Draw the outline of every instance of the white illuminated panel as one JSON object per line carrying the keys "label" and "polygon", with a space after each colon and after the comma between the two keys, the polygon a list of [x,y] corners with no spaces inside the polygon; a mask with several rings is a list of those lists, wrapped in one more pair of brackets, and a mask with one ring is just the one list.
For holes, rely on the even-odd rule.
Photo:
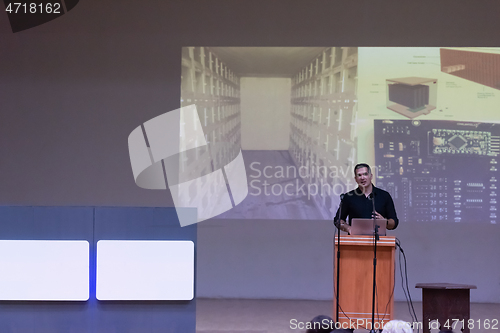
{"label": "white illuminated panel", "polygon": [[86,301],[89,297],[89,243],[85,241],[60,241],[38,240],[0,240],[0,300],[45,301]]}
{"label": "white illuminated panel", "polygon": [[100,240],[97,244],[97,284],[96,295],[98,300],[191,300],[194,296],[194,243],[190,241],[136,241]]}

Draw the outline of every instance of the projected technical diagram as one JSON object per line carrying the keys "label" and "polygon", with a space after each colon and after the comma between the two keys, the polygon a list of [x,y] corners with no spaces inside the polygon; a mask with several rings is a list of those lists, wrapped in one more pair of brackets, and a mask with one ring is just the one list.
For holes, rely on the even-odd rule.
{"label": "projected technical diagram", "polygon": [[460,49],[456,49],[440,48],[441,67],[441,71],[458,77],[484,85],[496,89],[500,89],[500,51],[497,49],[482,48]]}
{"label": "projected technical diagram", "polygon": [[432,110],[436,109],[437,89],[437,80],[431,78],[408,77],[404,78],[387,79],[387,108],[411,119],[419,116],[423,114],[429,114]]}
{"label": "projected technical diagram", "polygon": [[401,220],[412,222],[436,221],[461,222],[471,222],[488,221],[493,224],[498,222],[497,203],[499,173],[498,168],[500,146],[500,124],[448,121],[374,120],[375,138],[375,157],[378,170],[377,185],[389,191],[393,197]]}

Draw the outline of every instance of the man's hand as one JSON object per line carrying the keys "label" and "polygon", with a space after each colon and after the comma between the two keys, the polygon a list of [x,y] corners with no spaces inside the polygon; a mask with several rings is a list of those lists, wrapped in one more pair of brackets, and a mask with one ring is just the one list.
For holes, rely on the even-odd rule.
{"label": "man's hand", "polygon": [[341,220],[340,223],[340,229],[345,232],[350,233],[351,227],[351,226],[347,224],[344,220]]}
{"label": "man's hand", "polygon": [[[396,225],[394,219],[388,219],[387,222],[387,226],[386,224],[387,229],[391,230],[395,228]],[[385,219],[381,214],[375,211],[375,215],[374,215],[376,219]]]}

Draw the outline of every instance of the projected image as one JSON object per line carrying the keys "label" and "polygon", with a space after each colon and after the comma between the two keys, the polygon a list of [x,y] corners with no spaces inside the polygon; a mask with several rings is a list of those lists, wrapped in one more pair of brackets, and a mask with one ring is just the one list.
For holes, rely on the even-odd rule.
{"label": "projected image", "polygon": [[[464,122],[486,124],[500,122],[500,96],[497,88],[499,76],[495,68],[500,49],[458,48],[421,48],[291,47],[187,47],[182,50],[181,106],[195,105],[209,146],[219,147],[205,151],[214,162],[208,167],[213,169],[230,162],[241,149],[247,177],[248,195],[240,204],[214,218],[254,219],[332,220],[340,202],[339,195],[355,188],[353,169],[355,164],[364,162],[375,166],[375,185],[389,191],[398,183],[393,177],[415,190],[404,164],[390,163],[390,168],[380,161],[392,161],[393,151],[372,150],[381,143],[375,125],[382,119],[406,121],[414,127],[411,136],[416,135],[413,121],[418,121],[421,130],[430,121],[456,124],[458,130]],[[484,153],[484,142],[465,133],[443,136],[443,132],[428,130],[418,135],[418,144],[434,144],[428,156],[414,155],[410,157],[435,162],[460,175],[464,161],[450,162],[457,156],[474,156],[479,159],[495,158],[495,126],[491,125],[490,151]],[[443,203],[433,200],[439,206],[408,220],[477,221],[496,223],[495,206],[487,207],[485,199],[479,205],[471,191],[457,194],[462,199]],[[406,216],[414,216],[411,209],[424,209],[410,191],[403,201],[402,192],[394,192],[397,211]],[[477,175],[460,178],[461,184],[483,184],[490,191],[484,171]],[[190,160],[186,170],[206,170],[208,157],[199,156]],[[399,149],[400,132],[384,133],[385,150],[391,142],[398,142],[394,149]],[[444,176],[429,177],[439,182]],[[434,129],[450,129],[445,124]],[[478,206],[486,209],[477,214]],[[423,169],[417,172],[438,172]],[[471,169],[473,162],[466,161]],[[439,174],[449,174],[440,169]],[[400,152],[409,152],[407,147]]]}
{"label": "projected image", "polygon": [[416,77],[406,77],[408,78],[387,79],[387,108],[411,119],[423,114],[428,114],[436,108],[437,88],[437,80],[433,79]]}
{"label": "projected image", "polygon": [[500,95],[496,86],[500,77],[496,64],[497,59],[500,55],[500,48],[450,48],[428,47],[368,47],[359,49],[357,124],[358,143],[356,160],[375,164],[376,154],[373,150],[374,144],[374,121],[379,119],[412,120],[426,121],[431,120],[444,120],[460,122],[469,122],[492,123],[500,122]]}
{"label": "projected image", "polygon": [[[218,216],[217,218],[270,219],[303,219],[316,220],[331,219],[337,210],[340,194],[355,188],[352,172],[356,157],[357,47],[284,48],[273,47],[188,47],[182,50],[181,107],[195,103],[208,144],[215,142],[221,143],[221,149],[211,152],[213,160],[222,165],[228,163],[241,148],[247,173],[249,192],[246,198],[236,207]],[[195,169],[198,162],[194,161],[190,167]]]}
{"label": "projected image", "polygon": [[491,48],[464,48],[458,49],[440,48],[441,68],[442,72],[449,74],[496,89],[500,89],[500,50]]}
{"label": "projected image", "polygon": [[497,187],[499,178],[498,167],[500,148],[500,124],[450,121],[390,120],[375,120],[375,159],[378,170],[377,185],[389,191],[392,195],[401,221],[416,222],[432,221],[441,222],[468,222],[497,224],[498,218]]}

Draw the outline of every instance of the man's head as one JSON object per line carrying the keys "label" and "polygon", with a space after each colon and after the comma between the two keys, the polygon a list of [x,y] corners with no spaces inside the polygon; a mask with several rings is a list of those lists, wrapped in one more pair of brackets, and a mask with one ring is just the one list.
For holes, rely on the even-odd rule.
{"label": "man's head", "polygon": [[366,187],[370,185],[373,177],[370,166],[369,165],[364,163],[360,163],[355,166],[354,171],[355,176],[354,178],[357,184],[361,187]]}
{"label": "man's head", "polygon": [[332,318],[328,316],[324,315],[320,315],[313,318],[310,323],[311,328],[307,329],[306,333],[328,333],[332,332],[335,326],[335,324]]}

